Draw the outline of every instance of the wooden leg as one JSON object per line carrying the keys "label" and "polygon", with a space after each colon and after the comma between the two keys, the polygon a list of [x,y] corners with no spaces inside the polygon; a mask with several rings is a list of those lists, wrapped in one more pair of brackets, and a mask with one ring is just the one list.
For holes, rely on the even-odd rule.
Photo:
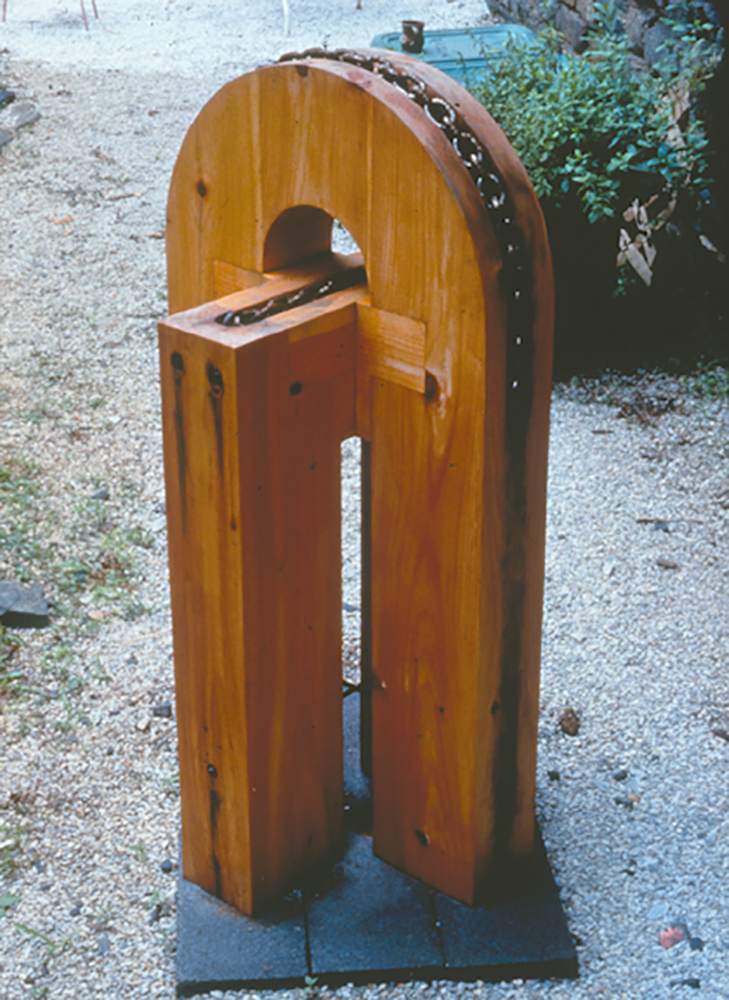
{"label": "wooden leg", "polygon": [[289,330],[252,339],[231,334],[231,345],[162,325],[160,329],[170,561],[180,753],[184,875],[249,915],[288,890],[303,873],[341,850],[342,796],[340,441],[354,432],[353,313],[347,326],[298,340]]}

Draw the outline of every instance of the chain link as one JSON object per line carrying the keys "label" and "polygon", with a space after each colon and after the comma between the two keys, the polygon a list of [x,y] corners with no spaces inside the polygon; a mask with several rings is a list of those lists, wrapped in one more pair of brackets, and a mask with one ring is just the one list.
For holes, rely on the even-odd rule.
{"label": "chain link", "polygon": [[251,325],[290,309],[309,303],[337,291],[366,284],[367,280],[364,266],[344,270],[332,276],[297,290],[274,297],[256,306],[223,313],[216,317],[216,322],[227,327]]}

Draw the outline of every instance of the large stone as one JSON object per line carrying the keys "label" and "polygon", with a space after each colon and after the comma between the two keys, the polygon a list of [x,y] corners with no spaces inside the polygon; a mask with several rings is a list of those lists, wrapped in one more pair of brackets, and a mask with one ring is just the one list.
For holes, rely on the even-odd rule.
{"label": "large stone", "polygon": [[26,586],[15,581],[3,580],[0,584],[0,623],[6,627],[15,628],[23,628],[44,627],[49,624],[48,605],[41,584]]}
{"label": "large stone", "polygon": [[665,45],[672,36],[671,30],[664,24],[658,21],[646,29],[644,36],[643,52],[643,56],[647,63],[652,66],[659,62],[668,61],[672,58]]}
{"label": "large stone", "polygon": [[634,54],[641,55],[643,51],[645,31],[651,17],[651,15],[637,5],[631,4],[628,8],[625,18],[625,29],[630,49]]}
{"label": "large stone", "polygon": [[580,13],[560,4],[555,14],[554,22],[555,26],[565,37],[571,48],[576,51],[583,51],[585,44],[585,38],[587,27],[587,22]]}

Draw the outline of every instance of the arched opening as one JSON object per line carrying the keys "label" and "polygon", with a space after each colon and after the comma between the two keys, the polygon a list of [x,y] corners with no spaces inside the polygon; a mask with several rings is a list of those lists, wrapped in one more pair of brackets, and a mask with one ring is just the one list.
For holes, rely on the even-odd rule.
{"label": "arched opening", "polygon": [[331,238],[333,219],[328,213],[314,206],[302,205],[287,209],[276,218],[267,235],[264,247],[264,270],[268,272],[289,266],[331,248]]}
{"label": "arched opening", "polygon": [[336,253],[348,255],[361,252],[356,241],[342,223],[335,219],[322,209],[311,205],[302,205],[287,209],[276,218],[267,235],[264,247],[264,271],[271,271],[290,266],[317,254],[330,250]]}

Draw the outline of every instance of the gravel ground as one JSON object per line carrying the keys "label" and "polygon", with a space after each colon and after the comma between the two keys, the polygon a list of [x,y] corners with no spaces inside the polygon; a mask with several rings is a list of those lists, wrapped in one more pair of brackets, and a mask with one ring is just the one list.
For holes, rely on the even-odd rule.
{"label": "gravel ground", "polygon": [[[430,26],[474,23],[486,10],[481,2],[408,4],[375,2],[292,0],[291,38],[284,38],[280,5],[250,0],[237,11],[171,0],[152,13],[130,0],[98,0],[101,17],[86,34],[76,4],[12,0],[0,38],[0,79],[41,112],[0,151],[0,503],[0,577],[40,580],[55,604],[49,629],[0,635],[0,998],[160,998],[174,995],[175,887],[179,814],[155,324],[165,313],[164,208],[169,175],[184,132],[206,98],[229,77],[286,48],[314,44],[364,44],[376,33],[420,12]],[[571,929],[577,940],[582,977],[574,982],[402,985],[321,991],[336,997],[648,998],[729,996],[729,680],[728,659],[729,385],[720,372],[686,379],[616,377],[555,388],[552,418],[538,814]],[[348,444],[345,465],[345,601],[356,607],[356,447]],[[356,673],[357,613],[348,611],[344,670]],[[579,734],[567,736],[558,721],[567,706],[580,718]]]}

